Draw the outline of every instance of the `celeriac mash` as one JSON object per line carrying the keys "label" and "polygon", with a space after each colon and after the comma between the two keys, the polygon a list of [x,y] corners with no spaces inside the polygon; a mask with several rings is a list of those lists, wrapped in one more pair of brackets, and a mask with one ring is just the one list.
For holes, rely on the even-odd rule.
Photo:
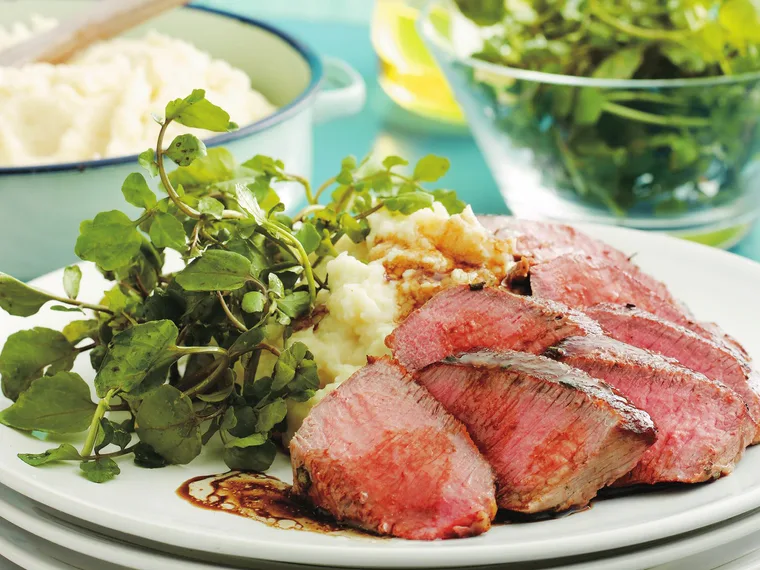
{"label": "celeriac mash", "polygon": [[[245,125],[271,114],[276,109],[261,94],[252,89],[250,79],[244,72],[199,50],[187,42],[151,31],[140,39],[120,38],[94,44],[64,65],[32,64],[17,68],[0,68],[0,166],[18,166],[83,161],[138,153],[155,145],[156,126],[150,113],[162,114],[166,101],[185,96],[196,88],[205,89],[208,99],[229,112],[233,121]],[[56,21],[35,17],[29,26],[18,23],[6,30],[0,28],[0,50],[54,27]],[[172,124],[166,137],[169,141],[177,134],[189,131],[204,139],[210,133]]]}

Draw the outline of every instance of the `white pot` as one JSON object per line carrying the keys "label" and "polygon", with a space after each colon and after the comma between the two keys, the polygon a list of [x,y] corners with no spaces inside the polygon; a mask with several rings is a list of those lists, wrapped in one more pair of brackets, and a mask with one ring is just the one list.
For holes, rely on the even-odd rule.
{"label": "white pot", "polygon": [[[133,35],[144,33],[149,28],[186,40],[217,58],[223,59],[250,75],[254,87],[280,108],[275,114],[239,130],[206,139],[207,146],[225,145],[241,162],[259,153],[283,160],[288,171],[309,178],[312,173],[313,123],[357,113],[365,104],[366,88],[361,76],[343,61],[328,58],[320,59],[315,52],[287,34],[265,23],[208,8],[188,7],[170,12],[129,33]],[[124,178],[131,172],[140,171],[134,155],[88,162],[25,167],[0,168],[0,271],[26,280],[75,261],[73,250],[81,221],[94,217],[99,212],[118,208],[132,216],[138,213],[124,202],[120,189]],[[24,0],[4,4],[0,17],[0,25],[27,19],[30,12],[62,18],[92,4],[86,0]],[[300,199],[300,190],[285,188],[282,193],[286,204],[292,205]]]}

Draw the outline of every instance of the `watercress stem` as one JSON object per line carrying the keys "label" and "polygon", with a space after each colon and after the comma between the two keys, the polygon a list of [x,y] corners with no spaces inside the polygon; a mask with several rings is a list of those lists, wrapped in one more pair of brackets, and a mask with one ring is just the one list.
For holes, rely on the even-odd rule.
{"label": "watercress stem", "polygon": [[197,346],[183,347],[175,347],[173,350],[175,354],[182,356],[194,354],[210,354],[214,356],[217,364],[213,371],[205,380],[185,391],[184,394],[190,398],[201,392],[214,383],[221,373],[229,367],[230,360],[229,353],[223,348],[216,346],[207,346],[203,347]]}
{"label": "watercress stem", "polygon": [[314,197],[315,202],[317,202],[324,191],[336,182],[336,178],[332,177],[323,183],[317,190]]}
{"label": "watercress stem", "polygon": [[158,170],[161,181],[169,196],[177,207],[181,211],[190,218],[201,219],[201,214],[180,200],[179,196],[169,180],[165,170],[164,161],[163,140],[168,126],[171,122],[171,119],[166,119],[162,124],[158,135],[156,153]]}
{"label": "watercress stem", "polygon": [[109,308],[102,305],[88,303],[68,298],[60,297],[46,293],[45,294],[52,300],[65,304],[76,306],[82,308],[104,313],[111,315],[114,315],[114,312]]}
{"label": "watercress stem", "polygon": [[228,319],[236,328],[242,332],[247,332],[248,328],[232,313],[223,296],[221,292],[217,290],[216,294],[219,301]]}
{"label": "watercress stem", "polygon": [[84,445],[81,452],[81,456],[86,457],[91,455],[94,448],[98,433],[100,429],[100,422],[109,408],[110,400],[116,393],[118,389],[112,389],[100,401],[93,416]]}

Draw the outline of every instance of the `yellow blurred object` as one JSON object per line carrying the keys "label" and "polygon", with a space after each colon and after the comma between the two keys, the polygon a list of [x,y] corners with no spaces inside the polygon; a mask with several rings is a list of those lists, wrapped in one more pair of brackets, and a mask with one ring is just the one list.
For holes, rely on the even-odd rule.
{"label": "yellow blurred object", "polygon": [[376,0],[372,23],[372,43],[380,61],[380,85],[390,98],[406,110],[432,119],[457,124],[465,124],[465,119],[444,77],[416,31],[416,20],[425,0]]}

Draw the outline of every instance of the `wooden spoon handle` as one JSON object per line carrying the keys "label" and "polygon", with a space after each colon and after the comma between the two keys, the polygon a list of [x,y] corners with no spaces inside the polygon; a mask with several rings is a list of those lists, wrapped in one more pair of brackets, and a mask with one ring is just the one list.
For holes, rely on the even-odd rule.
{"label": "wooden spoon handle", "polygon": [[63,63],[75,53],[95,42],[113,37],[124,31],[134,27],[167,10],[186,4],[189,0],[100,0],[93,9],[63,22],[54,29],[0,52],[0,66],[19,66],[34,62]]}

